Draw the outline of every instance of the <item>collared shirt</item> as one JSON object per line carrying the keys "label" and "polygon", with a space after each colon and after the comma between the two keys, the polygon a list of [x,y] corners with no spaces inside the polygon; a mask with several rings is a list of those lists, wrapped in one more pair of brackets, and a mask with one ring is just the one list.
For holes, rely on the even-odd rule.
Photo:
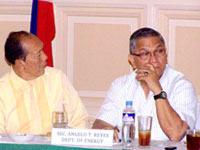
{"label": "collared shirt", "polygon": [[66,111],[68,119],[68,125],[73,128],[86,128],[86,121],[88,117],[86,110],[81,101],[77,93],[73,87],[70,83],[67,77],[60,71],[54,68],[46,67],[45,72],[43,75],[34,80],[28,81],[24,80],[15,74],[15,73],[11,66],[10,72],[8,73],[0,79],[0,133],[24,133],[41,134],[45,134],[51,131],[51,120],[53,111]]}
{"label": "collared shirt", "polygon": [[197,114],[196,112],[197,117],[195,125],[195,129],[200,129],[200,102],[199,100],[197,107]]}
{"label": "collared shirt", "polygon": [[[136,130],[136,138],[138,137],[137,116],[142,115],[147,115],[153,117],[151,138],[155,140],[168,140],[168,137],[164,133],[161,128],[159,124],[157,116],[156,111],[155,101],[153,97],[155,95],[151,91],[146,99],[145,94],[140,84],[135,78],[137,74],[134,72],[130,74],[119,78],[114,81],[111,86],[108,92],[104,102],[98,114],[97,113],[97,118],[104,121],[109,123],[114,126],[117,126],[120,130],[122,126],[122,112],[125,105],[125,101],[129,100],[133,101],[133,108],[136,113],[136,120],[135,124]],[[160,80],[160,83],[163,89],[168,95],[168,100],[171,106],[178,114],[182,120],[185,120],[190,128],[194,128],[196,116],[195,111],[196,111],[197,99],[193,85],[186,79],[184,75],[176,71],[167,65],[166,66],[165,70]]]}

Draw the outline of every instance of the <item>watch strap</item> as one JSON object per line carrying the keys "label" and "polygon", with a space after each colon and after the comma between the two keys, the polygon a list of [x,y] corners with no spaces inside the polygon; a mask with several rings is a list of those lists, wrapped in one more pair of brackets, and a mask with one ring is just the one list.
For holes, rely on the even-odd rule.
{"label": "watch strap", "polygon": [[154,100],[161,99],[167,99],[167,93],[165,91],[161,91],[161,93],[159,93],[159,94],[154,96]]}

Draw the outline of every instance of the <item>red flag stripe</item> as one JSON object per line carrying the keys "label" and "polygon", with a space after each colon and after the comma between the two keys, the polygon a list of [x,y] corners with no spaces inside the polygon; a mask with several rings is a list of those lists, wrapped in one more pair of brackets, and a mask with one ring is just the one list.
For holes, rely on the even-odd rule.
{"label": "red flag stripe", "polygon": [[[40,39],[43,42],[44,46],[44,51],[48,58],[47,61],[47,66],[53,66],[53,62],[52,49],[51,43],[55,36],[55,26],[54,17],[53,4],[51,1],[45,0],[38,0],[37,13],[37,29],[36,34]],[[35,1],[37,0],[32,0]]]}

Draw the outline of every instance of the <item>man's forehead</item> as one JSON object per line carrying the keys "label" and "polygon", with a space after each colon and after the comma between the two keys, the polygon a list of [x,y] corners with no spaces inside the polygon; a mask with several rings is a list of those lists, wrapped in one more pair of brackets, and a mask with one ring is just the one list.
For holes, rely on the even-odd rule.
{"label": "man's forehead", "polygon": [[137,41],[148,40],[153,40],[151,39],[157,40],[161,42],[162,42],[159,36],[149,36],[145,37],[141,37],[136,40],[137,43]]}
{"label": "man's forehead", "polygon": [[43,48],[43,44],[39,39],[39,38],[35,36],[30,34],[30,36],[24,37],[21,39],[21,44],[24,49],[28,51],[38,52],[39,51]]}
{"label": "man's forehead", "polygon": [[136,41],[136,46],[151,45],[156,46],[154,47],[164,46],[164,45],[160,38],[156,36],[152,36],[154,37],[144,37],[137,40]]}

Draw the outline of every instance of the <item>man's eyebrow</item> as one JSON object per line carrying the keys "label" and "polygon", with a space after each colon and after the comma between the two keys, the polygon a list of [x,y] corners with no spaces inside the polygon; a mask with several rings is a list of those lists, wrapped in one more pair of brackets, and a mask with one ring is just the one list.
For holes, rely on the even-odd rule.
{"label": "man's eyebrow", "polygon": [[155,48],[160,48],[161,47],[166,48],[161,44],[159,45]]}
{"label": "man's eyebrow", "polygon": [[41,52],[43,49],[42,47],[41,49],[38,50],[40,51],[34,52],[33,53],[33,54],[37,54]]}

